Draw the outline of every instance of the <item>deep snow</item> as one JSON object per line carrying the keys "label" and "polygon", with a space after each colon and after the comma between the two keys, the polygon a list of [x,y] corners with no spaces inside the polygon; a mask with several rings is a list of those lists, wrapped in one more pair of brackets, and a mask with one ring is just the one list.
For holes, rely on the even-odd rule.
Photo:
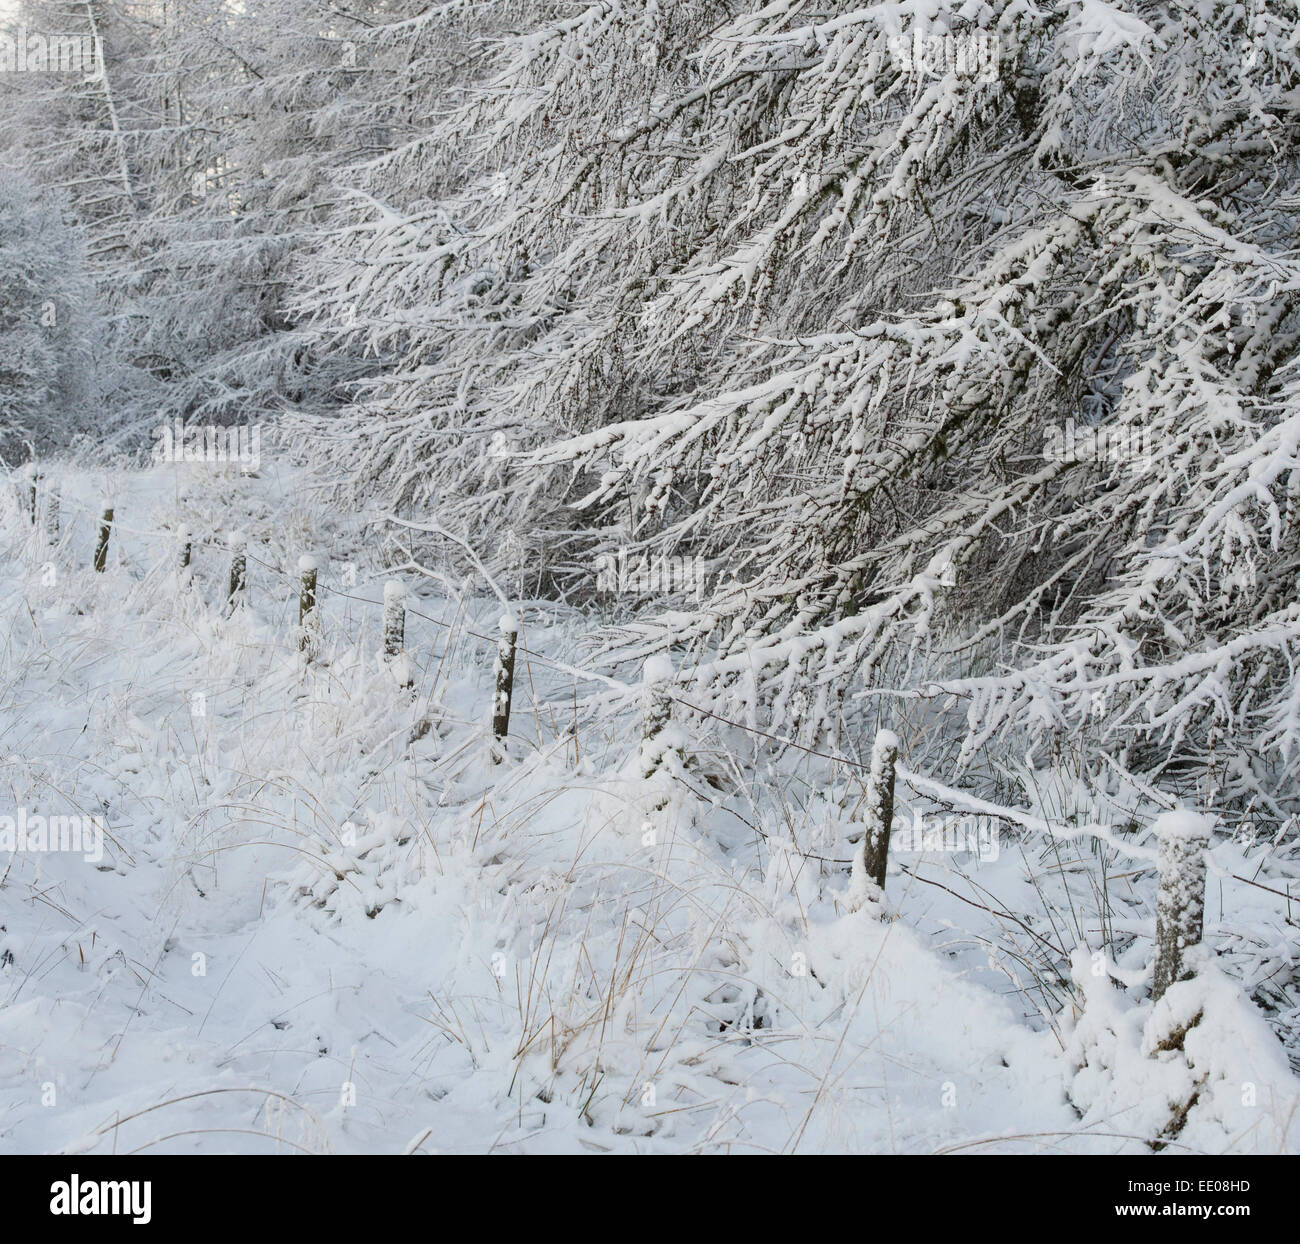
{"label": "deep snow", "polygon": [[[117,519],[106,574],[92,573],[89,557],[104,478],[64,471],[61,542],[47,549],[12,502],[2,515],[3,645],[0,669],[1,814],[102,816],[110,838],[97,865],[71,853],[0,853],[0,1152],[504,1152],[1144,1151],[1192,1085],[1209,1082],[1168,1152],[1300,1149],[1299,1088],[1278,1041],[1235,983],[1214,969],[1170,993],[1157,1016],[1143,1000],[1142,953],[1098,975],[1062,928],[1074,979],[1035,999],[988,909],[1027,913],[1037,888],[1024,844],[1004,839],[998,858],[899,856],[882,906],[848,901],[859,819],[829,776],[789,761],[733,766],[721,746],[675,725],[651,777],[640,741],[637,675],[583,681],[582,619],[555,607],[524,606],[510,756],[492,765],[487,736],[499,602],[482,588],[462,598],[407,575],[406,647],[415,688],[379,654],[383,581],[359,523],[333,517],[327,496],[273,462],[252,479],[193,464],[113,476]],[[318,660],[305,666],[297,643],[297,570],[304,555],[320,565]],[[249,606],[225,619],[226,536],[237,528],[249,536]],[[1157,1051],[1158,1029],[1201,1008],[1207,1017],[1187,1053]],[[176,568],[180,527],[196,533],[192,579]],[[898,825],[925,802],[900,783]],[[1109,918],[1146,921],[1150,895],[1136,905]],[[1222,879],[1206,910],[1224,917]]]}

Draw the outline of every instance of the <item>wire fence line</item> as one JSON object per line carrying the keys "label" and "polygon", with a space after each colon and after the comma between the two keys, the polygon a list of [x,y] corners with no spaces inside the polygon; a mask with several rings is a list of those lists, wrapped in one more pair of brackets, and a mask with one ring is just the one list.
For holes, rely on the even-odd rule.
{"label": "wire fence line", "polygon": [[[497,765],[506,758],[517,653],[568,676],[611,686],[623,702],[639,690],[643,709],[639,753],[642,777],[652,779],[674,753],[681,767],[667,766],[676,778],[696,759],[691,744],[671,729],[675,706],[750,736],[865,774],[860,851],[853,861],[848,901],[853,909],[884,896],[895,811],[896,780],[933,805],[999,821],[1061,843],[1089,839],[1158,874],[1159,888],[1155,934],[1154,999],[1194,971],[1186,952],[1201,941],[1212,818],[1187,809],[1165,810],[1141,836],[1155,835],[1156,848],[1131,840],[1107,824],[1056,824],[1027,810],[993,803],[898,765],[899,739],[890,729],[876,731],[870,763],[807,745],[723,715],[680,694],[682,676],[665,653],[648,657],[639,687],[575,667],[519,644],[515,608],[466,543],[439,528],[428,528],[463,545],[505,610],[496,636],[407,607],[406,589],[396,568],[384,587],[382,604],[319,581],[316,556],[302,555],[297,576],[249,552],[243,533],[233,533],[223,541],[196,535],[185,523],[174,529],[134,527],[117,521],[117,506],[106,497],[100,510],[93,568],[105,572],[112,532],[182,544],[183,556],[172,564],[193,582],[192,550],[224,550],[230,558],[226,606],[227,617],[248,601],[248,561],[299,589],[298,650],[306,664],[315,660],[319,621],[317,591],[382,611],[384,658],[397,674],[402,697],[414,695],[405,638],[407,612],[450,636],[464,635],[497,647],[489,759]],[[33,472],[28,485],[28,511],[34,537],[54,549],[67,539],[60,531],[61,487],[57,482],[48,492],[43,523],[38,513],[38,485],[45,477]],[[72,511],[94,518],[94,511],[70,497]],[[428,730],[429,718],[407,736],[412,744]],[[1259,883],[1216,870],[1253,886]]]}
{"label": "wire fence line", "polygon": [[[1146,868],[1158,863],[1158,850],[1124,838],[1115,826],[1106,824],[1058,825],[1023,809],[993,803],[898,765],[893,765],[894,775],[916,794],[942,806],[976,816],[983,816],[1059,841],[1093,839]],[[708,719],[755,738],[869,775],[872,764],[837,752],[819,749],[723,715],[678,693],[675,676],[654,675],[660,697],[703,719]],[[69,497],[69,508],[112,529],[139,537],[184,542],[192,548],[231,553],[230,542],[197,535],[185,528],[139,528],[121,522],[114,511],[111,520]],[[561,661],[511,639],[512,650],[569,677],[601,684],[617,692],[617,699],[625,703],[638,695],[645,697],[651,684],[650,663],[642,683],[630,684]],[[498,649],[499,662],[501,638],[464,625],[459,625],[408,607],[405,612],[451,635],[466,635]],[[240,555],[297,589],[302,579],[242,548]],[[369,608],[382,608],[384,603],[351,593],[325,581],[312,587]]]}
{"label": "wire fence line", "polygon": [[[631,698],[639,693],[639,685],[623,683],[609,676],[575,667],[519,643],[517,651],[564,674],[604,685]],[[406,613],[444,630],[471,636],[494,647],[498,641],[496,637],[466,626],[459,626],[407,606]],[[114,517],[110,525],[113,530],[141,537],[153,537],[176,540],[187,534],[179,529],[132,527]],[[372,608],[383,603],[347,592],[327,582],[320,582],[317,589]],[[299,581],[295,575],[246,551],[247,559],[296,587]],[[190,534],[186,541],[191,547],[228,553],[229,545],[223,541]],[[64,509],[74,509],[96,523],[102,515],[74,501],[69,506],[65,500]]]}

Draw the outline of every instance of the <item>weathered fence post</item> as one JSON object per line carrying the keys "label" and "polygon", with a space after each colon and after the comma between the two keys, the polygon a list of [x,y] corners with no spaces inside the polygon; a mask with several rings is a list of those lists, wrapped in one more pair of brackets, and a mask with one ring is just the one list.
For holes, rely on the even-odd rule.
{"label": "weathered fence post", "polygon": [[396,657],[402,653],[404,646],[405,620],[405,589],[401,581],[389,580],[384,587],[383,624],[383,644],[385,656]]}
{"label": "weathered fence post", "polygon": [[96,572],[103,573],[106,567],[109,541],[114,519],[114,506],[110,503],[105,503],[100,521],[93,562],[93,567]]}
{"label": "weathered fence post", "polygon": [[505,740],[508,734],[512,700],[517,638],[517,623],[510,614],[500,617],[498,646],[495,663],[495,685],[492,722],[493,740],[492,758],[494,763],[499,763],[503,757]]}
{"label": "weathered fence post", "polygon": [[247,567],[246,538],[242,532],[236,532],[229,536],[228,543],[231,551],[226,608],[227,617],[233,614],[240,606],[247,603]]}
{"label": "weathered fence post", "polygon": [[1212,825],[1211,819],[1186,808],[1163,813],[1154,824],[1158,845],[1159,886],[1157,904],[1156,953],[1153,999],[1158,1001],[1171,985],[1192,975],[1184,966],[1186,952],[1200,943],[1202,937],[1206,872],[1206,856]]}
{"label": "weathered fence post", "polygon": [[414,679],[404,655],[406,598],[405,587],[400,581],[392,580],[385,582],[383,612],[383,646],[385,657],[392,661],[399,674],[399,680],[404,688],[412,686]]}
{"label": "weathered fence post", "polygon": [[672,717],[672,685],[675,672],[671,658],[663,653],[646,659],[643,669],[642,711],[642,766],[645,777],[649,777],[661,764],[662,754],[657,739],[670,724]]}
{"label": "weathered fence post", "polygon": [[59,537],[60,523],[61,487],[58,481],[54,481],[46,490],[45,528],[47,541],[51,543],[56,543]]}
{"label": "weathered fence post", "polygon": [[300,577],[299,614],[299,650],[309,653],[312,646],[312,632],[316,620],[315,615],[318,566],[317,560],[313,555],[305,554],[300,556],[298,564]]}
{"label": "weathered fence post", "polygon": [[900,744],[897,735],[891,731],[882,729],[877,732],[873,747],[867,787],[865,826],[863,840],[863,874],[884,893],[894,805],[895,767]]}

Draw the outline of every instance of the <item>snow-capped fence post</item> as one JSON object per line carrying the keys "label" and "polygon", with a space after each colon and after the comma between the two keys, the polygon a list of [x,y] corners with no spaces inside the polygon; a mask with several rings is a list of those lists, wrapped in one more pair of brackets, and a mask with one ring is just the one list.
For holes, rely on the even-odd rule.
{"label": "snow-capped fence post", "polygon": [[899,746],[898,736],[892,731],[882,729],[877,732],[873,747],[867,787],[866,814],[863,841],[863,874],[884,892],[894,804],[895,768]]}
{"label": "snow-capped fence post", "polygon": [[230,534],[228,542],[231,553],[228,582],[226,609],[227,616],[233,615],[238,608],[247,601],[247,565],[246,538],[240,531]]}
{"label": "snow-capped fence post", "polygon": [[305,554],[300,556],[298,565],[300,577],[299,612],[299,650],[310,654],[311,644],[311,635],[316,620],[315,615],[318,566],[316,558],[310,555]]}
{"label": "snow-capped fence post", "polygon": [[1186,952],[1200,943],[1202,937],[1206,873],[1206,856],[1212,823],[1209,818],[1190,810],[1180,809],[1162,814],[1154,824],[1158,845],[1159,886],[1157,904],[1156,953],[1153,999],[1158,1001],[1171,985],[1190,976],[1184,965]]}
{"label": "snow-capped fence post", "polygon": [[405,590],[403,584],[395,580],[385,582],[383,598],[383,644],[384,652],[387,657],[396,657],[402,653],[404,646],[405,622]]}
{"label": "snow-capped fence post", "polygon": [[102,511],[93,561],[93,567],[96,573],[104,573],[106,566],[110,536],[114,520],[114,505],[106,502]]}
{"label": "snow-capped fence post", "polygon": [[661,750],[658,743],[659,736],[671,725],[673,699],[671,691],[675,672],[671,658],[663,653],[647,658],[643,668],[641,744],[642,748],[642,765],[645,776],[649,777],[659,766],[661,759]]}
{"label": "snow-capped fence post", "polygon": [[499,634],[494,673],[495,688],[494,693],[492,731],[493,736],[492,757],[493,763],[499,763],[503,757],[505,740],[508,734],[512,700],[517,638],[517,623],[510,614],[502,616],[499,622]]}

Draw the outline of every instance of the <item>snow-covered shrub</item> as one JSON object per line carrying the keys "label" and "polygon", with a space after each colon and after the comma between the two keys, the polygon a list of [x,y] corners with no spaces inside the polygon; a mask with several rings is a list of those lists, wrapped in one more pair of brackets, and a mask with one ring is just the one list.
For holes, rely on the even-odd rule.
{"label": "snow-covered shrub", "polygon": [[1082,1014],[1072,1024],[1065,1055],[1074,1069],[1068,1092],[1087,1129],[1144,1141],[1155,1149],[1167,1146],[1211,1152],[1279,1152],[1292,1143],[1300,1123],[1300,1105],[1287,1061],[1266,1022],[1204,954],[1199,958],[1195,978],[1174,984],[1158,1004],[1128,1004],[1106,975],[1093,973],[1085,953],[1075,955],[1073,979],[1086,1000]]}

